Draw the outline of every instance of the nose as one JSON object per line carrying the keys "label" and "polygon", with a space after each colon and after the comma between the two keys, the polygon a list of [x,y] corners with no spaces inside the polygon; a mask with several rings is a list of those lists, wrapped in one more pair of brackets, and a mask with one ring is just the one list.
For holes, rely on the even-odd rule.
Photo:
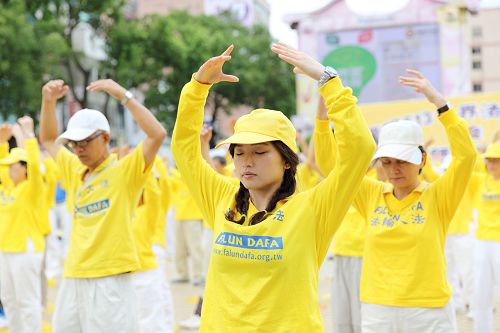
{"label": "nose", "polygon": [[75,153],[83,152],[85,149],[84,147],[80,147],[80,146],[75,145],[71,148],[73,149]]}
{"label": "nose", "polygon": [[250,155],[252,154],[245,154],[248,155],[244,157],[244,161],[243,161],[244,163],[243,164],[247,167],[253,166],[254,163],[253,156]]}

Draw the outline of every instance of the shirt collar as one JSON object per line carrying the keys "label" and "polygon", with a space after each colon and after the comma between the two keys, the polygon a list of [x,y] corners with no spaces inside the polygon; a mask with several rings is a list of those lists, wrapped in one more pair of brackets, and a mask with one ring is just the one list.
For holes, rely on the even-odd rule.
{"label": "shirt collar", "polygon": [[[423,181],[419,183],[419,185],[411,192],[417,192],[422,193],[427,188],[429,184],[427,182]],[[393,190],[394,188],[392,184],[388,182],[387,181],[384,185],[384,189],[383,192],[384,194],[393,193]]]}
{"label": "shirt collar", "polygon": [[[100,173],[103,169],[107,168],[110,164],[115,162],[117,159],[117,155],[115,154],[110,154],[92,173],[92,174],[96,174]],[[82,165],[79,171],[80,173],[80,179],[83,179],[89,168],[83,165]]]}

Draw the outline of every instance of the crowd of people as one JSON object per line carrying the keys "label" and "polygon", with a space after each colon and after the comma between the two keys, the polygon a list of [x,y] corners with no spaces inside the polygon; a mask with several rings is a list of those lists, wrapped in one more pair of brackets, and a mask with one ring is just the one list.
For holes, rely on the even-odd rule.
{"label": "crowd of people", "polygon": [[[203,63],[182,90],[171,145],[174,161],[169,161],[158,153],[167,133],[156,117],[122,86],[112,80],[98,80],[87,87],[88,92],[104,92],[124,105],[146,136],[136,147],[110,147],[112,133],[108,120],[99,110],[83,109],[73,115],[62,133],[57,126],[56,105],[69,91],[63,80],[52,80],[43,85],[38,137],[32,117],[19,118],[16,124],[0,124],[0,298],[10,333],[33,333],[42,331],[42,311],[46,303],[47,280],[60,279],[52,322],[53,332],[174,332],[176,326],[171,288],[182,282],[204,287],[192,319],[180,324],[206,332],[324,332],[318,297],[319,270],[327,256],[333,256],[333,275],[331,288],[332,316],[334,333],[457,332],[456,313],[468,313],[473,320],[475,333],[493,332],[494,288],[500,281],[500,143],[495,140],[480,155],[469,134],[468,124],[421,73],[412,69],[399,78],[400,84],[421,94],[432,104],[448,138],[450,155],[438,166],[432,161],[419,124],[408,120],[392,121],[383,126],[376,144],[350,88],[344,86],[335,69],[324,66],[305,53],[278,42],[269,50],[293,67],[293,71],[318,81],[321,100],[316,116],[314,131],[309,144],[299,135],[290,121],[282,112],[259,108],[235,121],[234,134],[218,143],[217,156],[209,149],[213,129],[203,124],[205,103],[212,85],[222,82],[238,83],[238,77],[223,72],[223,65],[230,60],[234,45]],[[170,241],[174,243],[177,277],[167,276],[165,265]],[[173,219],[175,231],[168,227]]]}

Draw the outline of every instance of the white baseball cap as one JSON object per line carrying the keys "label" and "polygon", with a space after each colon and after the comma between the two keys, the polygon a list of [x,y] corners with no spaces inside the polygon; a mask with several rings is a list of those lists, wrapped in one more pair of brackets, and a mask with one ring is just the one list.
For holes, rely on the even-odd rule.
{"label": "white baseball cap", "polygon": [[90,136],[97,131],[100,130],[110,133],[110,128],[109,123],[105,116],[99,111],[91,109],[83,109],[76,112],[69,120],[66,131],[59,136],[56,140],[56,143],[64,144],[68,141],[80,141]]}
{"label": "white baseball cap", "polygon": [[423,145],[423,139],[422,128],[415,122],[407,120],[402,120],[390,123],[383,126],[380,132],[377,150],[372,159],[373,160],[383,157],[388,157],[406,161],[417,165],[422,162],[422,153],[418,147]]}

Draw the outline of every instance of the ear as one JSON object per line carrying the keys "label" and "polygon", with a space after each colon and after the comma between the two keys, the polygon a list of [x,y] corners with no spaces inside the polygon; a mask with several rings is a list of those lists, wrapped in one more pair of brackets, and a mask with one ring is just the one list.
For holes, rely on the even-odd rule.
{"label": "ear", "polygon": [[287,163],[285,163],[284,168],[285,170],[290,169],[290,165]]}
{"label": "ear", "polygon": [[106,132],[105,131],[102,135],[103,139],[106,144],[109,144],[110,142],[110,134]]}

